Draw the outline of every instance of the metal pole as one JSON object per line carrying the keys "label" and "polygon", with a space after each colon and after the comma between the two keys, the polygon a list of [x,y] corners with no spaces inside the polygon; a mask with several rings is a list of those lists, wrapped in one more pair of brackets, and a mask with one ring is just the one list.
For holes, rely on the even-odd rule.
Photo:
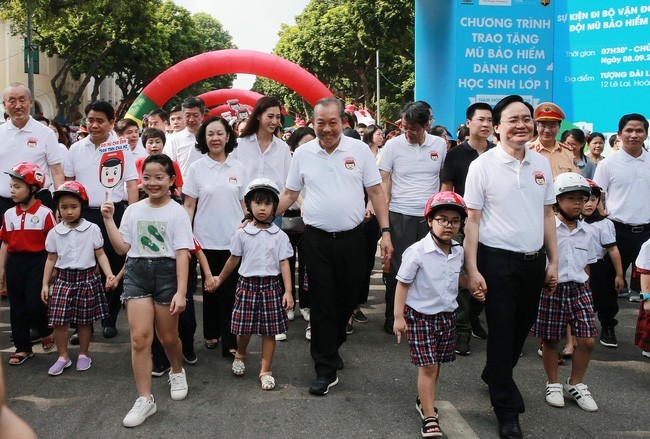
{"label": "metal pole", "polygon": [[379,49],[376,52],[376,123],[379,127],[381,122],[380,109],[380,72],[379,67],[380,69],[379,58]]}
{"label": "metal pole", "polygon": [[[32,55],[33,51],[32,38],[32,24],[31,9],[28,1],[26,5],[27,17],[27,28],[26,47],[25,49],[27,54],[28,80],[28,87],[31,93],[33,98],[35,99],[34,77],[34,68]],[[35,114],[36,105],[32,105],[30,113],[33,117]]]}

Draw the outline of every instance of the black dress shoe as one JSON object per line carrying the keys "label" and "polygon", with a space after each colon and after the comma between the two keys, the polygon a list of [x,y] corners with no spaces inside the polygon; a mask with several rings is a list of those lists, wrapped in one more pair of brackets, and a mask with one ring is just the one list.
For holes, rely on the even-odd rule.
{"label": "black dress shoe", "polygon": [[392,320],[386,319],[384,325],[383,324],[383,329],[387,334],[394,335],[393,328],[394,323]]}
{"label": "black dress shoe", "polygon": [[309,392],[314,395],[322,396],[327,394],[330,388],[338,383],[338,379],[336,376],[332,378],[322,377],[318,377],[312,381],[309,388]]}
{"label": "black dress shoe", "polygon": [[505,420],[503,421],[499,421],[499,437],[502,439],[519,439],[523,438],[521,428],[518,420]]}
{"label": "black dress shoe", "polygon": [[104,327],[103,330],[103,337],[108,339],[116,337],[118,332],[117,329],[114,327]]}
{"label": "black dress shoe", "polygon": [[336,361],[335,359],[335,364],[336,370],[342,370],[344,367],[344,363],[341,357],[337,353]]}

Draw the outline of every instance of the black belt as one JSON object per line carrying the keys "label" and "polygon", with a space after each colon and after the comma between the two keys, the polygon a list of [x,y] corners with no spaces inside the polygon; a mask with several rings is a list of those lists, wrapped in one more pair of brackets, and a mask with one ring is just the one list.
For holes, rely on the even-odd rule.
{"label": "black belt", "polygon": [[341,238],[349,236],[361,231],[362,227],[363,227],[363,223],[359,224],[359,225],[352,229],[344,231],[340,231],[330,232],[308,225],[306,225],[306,230],[316,232],[322,235],[328,236],[334,238]]}
{"label": "black belt", "polygon": [[536,260],[541,257],[546,257],[546,252],[544,248],[539,249],[538,251],[532,252],[527,252],[523,253],[497,248],[487,246],[479,243],[479,248],[489,251],[506,255],[512,258],[517,260],[528,261],[532,261]]}
{"label": "black belt", "polygon": [[622,230],[628,231],[634,233],[641,233],[646,231],[650,231],[650,224],[637,225],[635,226],[612,220],[616,228]]}

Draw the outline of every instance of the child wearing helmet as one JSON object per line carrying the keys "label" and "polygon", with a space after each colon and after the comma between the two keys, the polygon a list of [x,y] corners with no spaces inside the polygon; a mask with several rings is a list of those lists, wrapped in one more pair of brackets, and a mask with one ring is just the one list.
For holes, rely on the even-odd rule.
{"label": "child wearing helmet", "polygon": [[590,287],[593,295],[594,307],[601,325],[600,342],[603,346],[616,347],[617,341],[614,328],[618,322],[615,317],[619,309],[617,301],[619,292],[624,288],[624,281],[621,256],[616,241],[616,230],[613,222],[600,213],[601,199],[602,190],[594,181],[587,179],[592,191],[590,197],[583,209],[582,214],[586,228],[590,231],[593,243],[597,251],[597,261],[589,265],[590,275]]}
{"label": "child wearing helmet", "polygon": [[0,285],[6,285],[10,303],[10,317],[13,341],[16,349],[9,359],[9,365],[20,365],[33,356],[30,338],[30,323],[40,336],[43,349],[49,352],[54,346],[53,335],[47,325],[47,307],[40,301],[41,281],[47,255],[45,248],[46,235],[56,225],[52,211],[36,199],[36,193],[44,187],[45,175],[38,165],[30,162],[21,162],[5,173],[11,176],[10,188],[12,201],[17,205],[5,212],[0,230]]}
{"label": "child wearing helmet", "polygon": [[288,327],[287,310],[292,309],[294,304],[291,289],[291,275],[288,259],[294,253],[288,237],[273,221],[279,200],[279,189],[273,181],[267,178],[257,178],[249,183],[244,197],[245,203],[253,221],[244,227],[237,230],[231,241],[230,249],[231,255],[215,280],[217,289],[241,262],[238,271],[240,275],[232,315],[231,332],[237,336],[237,350],[232,366],[233,375],[240,376],[244,375],[247,348],[252,334],[262,335],[262,358],[259,378],[263,390],[272,390],[275,386],[275,380],[272,375],[271,366],[276,343],[275,336],[286,332]]}
{"label": "child wearing helmet", "polygon": [[635,264],[640,275],[640,283],[641,287],[640,300],[641,302],[637,322],[635,337],[635,345],[642,349],[641,355],[650,359],[650,239],[643,244],[636,260]]}
{"label": "child wearing helmet", "polygon": [[[587,284],[589,278],[587,265],[596,261],[596,252],[591,240],[591,235],[579,218],[591,192],[590,185],[584,177],[579,174],[569,172],[560,174],[554,178],[554,187],[556,198],[556,227],[559,261],[558,284],[555,293],[550,293],[546,288],[541,291],[537,319],[530,333],[543,340],[542,354],[544,366],[547,375],[546,394],[546,402],[553,407],[565,407],[563,392],[572,397],[583,410],[596,411],[598,407],[583,380],[591,356],[596,334],[592,296]],[[570,325],[577,341],[571,366],[571,374],[563,385],[558,376],[558,361],[557,352],[559,341],[564,335],[567,324]]]}
{"label": "child wearing helmet", "polygon": [[[402,263],[397,274],[398,284],[396,290],[393,329],[399,343],[402,336],[406,335],[410,346],[411,362],[418,367],[418,395],[416,399],[416,408],[422,418],[421,437],[438,437],[442,435],[435,403],[435,392],[441,364],[455,361],[457,293],[459,285],[466,288],[466,277],[462,272],[464,256],[461,246],[452,241],[467,217],[467,209],[462,196],[450,191],[443,191],[435,194],[426,203],[424,215],[430,231],[424,238],[407,248],[402,257]],[[481,301],[484,297],[475,292],[474,297]]]}
{"label": "child wearing helmet", "polygon": [[[95,224],[82,218],[82,211],[88,206],[88,196],[82,184],[75,181],[66,181],[53,192],[53,201],[62,220],[46,238],[45,247],[48,253],[42,280],[41,299],[48,307],[48,324],[53,328],[59,357],[49,369],[48,374],[56,377],[73,364],[68,353],[67,343],[69,326],[72,322],[77,325],[80,349],[76,364],[76,371],[85,371],[91,367],[91,359],[88,355],[92,326],[94,322],[108,316],[108,309],[103,286],[95,266],[99,265],[107,278],[106,289],[112,289],[114,278],[108,259],[103,250],[104,243],[100,228]],[[50,291],[50,282],[55,267],[57,271]]]}

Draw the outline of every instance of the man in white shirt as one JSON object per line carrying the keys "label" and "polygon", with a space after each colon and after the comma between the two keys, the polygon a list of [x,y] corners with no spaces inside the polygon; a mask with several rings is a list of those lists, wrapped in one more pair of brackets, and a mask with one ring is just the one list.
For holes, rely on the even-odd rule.
{"label": "man in white shirt", "polygon": [[466,270],[469,277],[468,288],[472,293],[484,293],[488,335],[486,354],[486,364],[481,377],[488,384],[492,406],[497,416],[500,438],[522,438],[518,415],[525,410],[523,398],[513,378],[513,370],[518,361],[521,349],[537,316],[540,293],[544,284],[551,293],[557,285],[558,265],[555,219],[552,207],[555,202],[550,164],[542,155],[525,147],[533,132],[532,107],[515,94],[502,99],[493,109],[493,121],[500,143],[474,160],[470,165],[466,181],[465,195],[468,211],[464,243]]}
{"label": "man in white shirt", "polygon": [[0,218],[6,210],[14,205],[10,198],[9,183],[10,177],[5,172],[21,162],[32,162],[36,164],[48,175],[52,175],[52,181],[46,181],[44,189],[36,196],[48,207],[53,207],[51,193],[48,188],[52,185],[56,188],[64,182],[63,169],[64,152],[59,146],[58,141],[52,130],[30,116],[30,111],[33,104],[33,100],[30,90],[22,83],[12,83],[3,92],[3,104],[10,118],[7,122],[0,126]]}
{"label": "man in white shirt", "polygon": [[315,105],[313,120],[317,138],[302,145],[295,152],[276,214],[280,215],[296,201],[300,192],[304,190],[303,216],[306,228],[302,238],[310,289],[311,307],[310,323],[312,327],[311,354],[315,364],[317,378],[311,382],[309,392],[315,395],[324,395],[338,382],[337,371],[343,368],[343,362],[337,351],[346,339],[346,325],[357,303],[359,287],[363,281],[365,262],[365,234],[362,226],[365,214],[364,187],[372,204],[382,231],[381,255],[384,263],[390,259],[392,248],[388,226],[388,213],[380,175],[373,155],[364,143],[342,135],[345,116],[341,102],[334,98],[323,98]]}
{"label": "man in white shirt", "polygon": [[190,165],[203,155],[195,148],[196,140],[196,134],[202,122],[206,111],[204,101],[197,97],[191,97],[184,100],[182,104],[182,112],[185,123],[185,128],[169,137],[164,147],[163,152],[179,165],[183,177],[186,176]]}

